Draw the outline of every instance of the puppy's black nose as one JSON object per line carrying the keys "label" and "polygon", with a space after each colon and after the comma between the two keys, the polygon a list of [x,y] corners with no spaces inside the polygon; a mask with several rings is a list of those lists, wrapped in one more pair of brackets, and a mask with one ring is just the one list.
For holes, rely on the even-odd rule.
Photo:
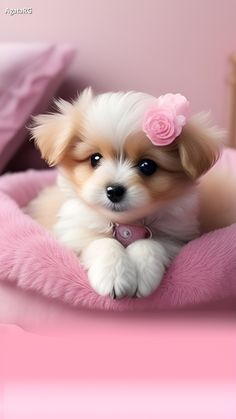
{"label": "puppy's black nose", "polygon": [[107,186],[106,190],[107,196],[110,200],[111,202],[116,203],[120,202],[123,198],[124,195],[126,191],[125,187],[121,185],[117,184],[113,185]]}

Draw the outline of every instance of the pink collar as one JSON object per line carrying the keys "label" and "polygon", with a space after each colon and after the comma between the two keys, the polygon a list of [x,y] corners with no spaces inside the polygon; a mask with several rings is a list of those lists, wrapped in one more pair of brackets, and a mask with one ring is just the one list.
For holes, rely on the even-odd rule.
{"label": "pink collar", "polygon": [[114,224],[113,227],[113,237],[114,237],[125,247],[129,246],[131,244],[137,240],[144,239],[148,239],[152,237],[152,233],[150,229],[146,226],[145,225],[125,224]]}

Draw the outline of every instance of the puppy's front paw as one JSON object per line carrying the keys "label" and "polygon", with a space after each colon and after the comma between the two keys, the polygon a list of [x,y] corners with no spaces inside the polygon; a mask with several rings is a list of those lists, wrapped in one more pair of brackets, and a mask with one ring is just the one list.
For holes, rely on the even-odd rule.
{"label": "puppy's front paw", "polygon": [[82,261],[87,269],[90,283],[97,293],[102,296],[107,296],[109,295],[113,298],[121,298],[127,296],[132,296],[136,293],[137,287],[137,283],[136,270],[122,245],[116,240],[108,238],[99,239],[91,243],[82,253]]}
{"label": "puppy's front paw", "polygon": [[165,269],[169,262],[169,258],[165,249],[162,244],[153,240],[140,240],[133,243],[127,247],[127,253],[135,266],[137,274],[137,289],[136,293],[137,297],[145,297],[151,294],[159,285],[164,275]]}

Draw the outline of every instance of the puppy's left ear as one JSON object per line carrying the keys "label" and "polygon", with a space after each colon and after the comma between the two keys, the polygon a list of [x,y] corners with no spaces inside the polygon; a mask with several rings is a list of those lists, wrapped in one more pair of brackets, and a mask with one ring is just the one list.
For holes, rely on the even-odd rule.
{"label": "puppy's left ear", "polygon": [[224,135],[223,131],[218,129],[215,127],[209,127],[208,120],[208,116],[204,114],[200,114],[193,117],[183,130],[177,141],[180,159],[184,170],[191,179],[195,180],[209,170],[217,161],[220,155],[222,135],[223,137]]}

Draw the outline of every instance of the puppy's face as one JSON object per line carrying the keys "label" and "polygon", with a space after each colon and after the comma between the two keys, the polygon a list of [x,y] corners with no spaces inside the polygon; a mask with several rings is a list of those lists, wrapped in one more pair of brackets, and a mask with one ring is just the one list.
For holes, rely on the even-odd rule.
{"label": "puppy's face", "polygon": [[206,129],[202,130],[194,125],[187,126],[177,140],[173,144],[164,147],[154,146],[141,129],[142,117],[146,107],[156,98],[137,93],[123,94],[114,93],[101,95],[94,99],[90,90],[86,90],[78,100],[71,105],[64,102],[59,103],[60,114],[38,117],[33,132],[35,138],[43,156],[52,165],[59,164],[62,170],[73,186],[73,189],[86,204],[104,214],[111,220],[117,222],[131,222],[146,216],[157,208],[182,195],[189,189],[200,175],[210,168],[217,158],[218,148]]}
{"label": "puppy's face", "polygon": [[62,162],[63,169],[67,176],[72,182],[79,196],[89,205],[108,216],[112,221],[127,222],[143,217],[149,213],[156,207],[173,198],[183,194],[192,182],[183,170],[177,149],[159,150],[141,132],[127,137],[120,148],[115,146],[111,139],[87,137],[83,140],[75,140],[71,147],[67,152]]}

